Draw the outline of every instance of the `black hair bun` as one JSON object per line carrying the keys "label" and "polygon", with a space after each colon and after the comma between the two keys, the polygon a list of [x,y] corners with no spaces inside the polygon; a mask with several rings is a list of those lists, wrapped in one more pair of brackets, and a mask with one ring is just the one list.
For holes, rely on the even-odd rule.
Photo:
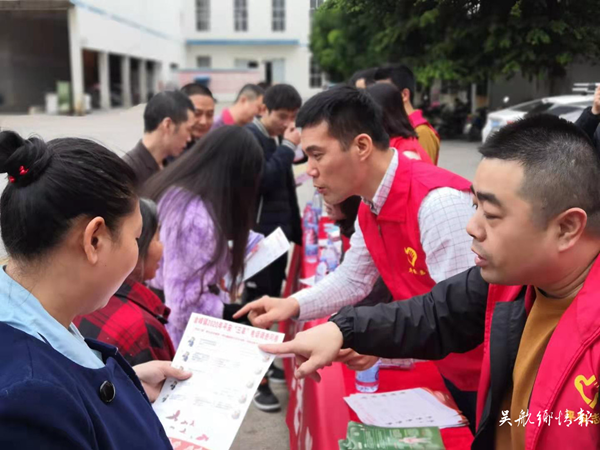
{"label": "black hair bun", "polygon": [[45,142],[38,138],[23,139],[19,134],[11,131],[4,131],[0,133],[0,173],[7,173],[9,177],[10,182],[20,187],[28,185],[38,179],[49,165],[52,155]]}

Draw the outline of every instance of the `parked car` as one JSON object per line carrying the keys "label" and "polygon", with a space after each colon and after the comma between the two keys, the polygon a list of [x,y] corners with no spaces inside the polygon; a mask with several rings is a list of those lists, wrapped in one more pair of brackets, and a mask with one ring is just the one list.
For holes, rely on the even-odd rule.
{"label": "parked car", "polygon": [[544,113],[558,116],[574,122],[585,108],[592,105],[594,95],[563,95],[543,98],[515,105],[505,109],[488,113],[486,124],[482,132],[482,143],[486,140],[491,133],[496,131],[508,124],[524,117],[531,115]]}

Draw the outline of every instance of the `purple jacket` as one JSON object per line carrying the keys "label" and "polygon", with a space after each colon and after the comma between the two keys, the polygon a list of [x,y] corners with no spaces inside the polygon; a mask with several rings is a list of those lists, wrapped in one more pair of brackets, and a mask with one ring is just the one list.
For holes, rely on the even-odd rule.
{"label": "purple jacket", "polygon": [[214,267],[206,271],[202,279],[200,275],[204,271],[203,267],[211,258],[216,245],[215,225],[201,199],[178,188],[172,188],[163,195],[158,204],[159,219],[161,224],[160,239],[164,246],[164,254],[155,278],[150,282],[150,286],[164,290],[166,304],[172,311],[166,326],[175,347],[177,348],[189,319],[193,312],[221,318],[223,313],[223,303],[229,303],[229,295],[222,290],[219,295],[209,292],[209,285],[220,285],[220,281],[229,271],[229,253],[225,254]]}

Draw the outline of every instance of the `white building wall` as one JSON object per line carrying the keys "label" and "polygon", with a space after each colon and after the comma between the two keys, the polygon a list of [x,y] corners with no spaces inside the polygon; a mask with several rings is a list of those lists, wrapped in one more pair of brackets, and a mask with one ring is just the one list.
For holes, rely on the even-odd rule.
{"label": "white building wall", "polygon": [[184,62],[184,49],[182,0],[71,0],[77,9],[77,16],[81,48],[144,59],[161,63],[163,71],[162,75],[165,82],[170,79],[169,69],[171,64],[177,64],[180,68]]}
{"label": "white building wall", "polygon": [[247,0],[248,8],[248,32],[234,31],[234,0],[210,0],[211,20],[210,31],[196,31],[196,0],[184,0],[184,15],[185,19],[184,32],[186,39],[244,39],[248,40],[261,39],[296,39],[305,44],[308,42],[309,28],[309,12],[310,0],[286,0],[286,30],[273,32],[271,20],[272,14],[272,0]]}
{"label": "white building wall", "polygon": [[248,31],[234,31],[234,0],[210,0],[210,31],[200,31],[196,30],[196,0],[184,0],[184,31],[186,42],[186,69],[197,68],[197,56],[210,56],[212,69],[235,69],[236,59],[257,60],[264,74],[266,61],[283,60],[285,68],[284,82],[292,84],[305,99],[319,92],[322,88],[311,88],[309,84],[310,76],[310,60],[311,54],[308,46],[310,29],[310,0],[286,0],[286,22],[285,31],[272,31],[272,0],[247,0],[248,8]]}

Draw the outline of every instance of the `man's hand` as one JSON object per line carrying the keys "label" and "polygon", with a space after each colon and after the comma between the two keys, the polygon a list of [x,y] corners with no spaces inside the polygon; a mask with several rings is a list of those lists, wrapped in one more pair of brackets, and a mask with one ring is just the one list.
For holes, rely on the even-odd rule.
{"label": "man's hand", "polygon": [[247,314],[249,319],[254,326],[265,329],[269,328],[276,322],[283,321],[298,315],[300,308],[297,300],[292,297],[283,299],[264,296],[259,300],[249,303],[239,310],[232,318],[237,319]]}
{"label": "man's hand", "polygon": [[362,355],[358,353],[351,349],[344,349],[339,352],[336,362],[340,362],[346,364],[350,370],[358,371],[362,371],[367,370],[374,366],[379,359],[379,357],[367,355]]}
{"label": "man's hand", "polygon": [[592,108],[592,112],[595,116],[596,115],[600,114],[600,85],[596,87]]}
{"label": "man's hand", "polygon": [[301,137],[299,130],[296,128],[294,123],[291,123],[288,127],[284,133],[284,134],[283,138],[291,142],[295,145],[298,146],[300,143]]}
{"label": "man's hand", "polygon": [[192,373],[171,366],[171,361],[152,361],[134,366],[133,368],[141,382],[144,389],[148,397],[152,403],[157,399],[159,395],[165,380],[170,377],[180,381],[186,380],[192,376]]}
{"label": "man's hand", "polygon": [[298,366],[295,372],[295,378],[300,379],[310,376],[317,381],[320,381],[320,377],[316,372],[320,369],[331,364],[336,359],[343,344],[343,336],[338,326],[332,322],[326,323],[297,334],[294,340],[279,344],[271,344],[261,345],[260,349],[270,354],[279,355],[290,353],[296,355],[296,359]]}

